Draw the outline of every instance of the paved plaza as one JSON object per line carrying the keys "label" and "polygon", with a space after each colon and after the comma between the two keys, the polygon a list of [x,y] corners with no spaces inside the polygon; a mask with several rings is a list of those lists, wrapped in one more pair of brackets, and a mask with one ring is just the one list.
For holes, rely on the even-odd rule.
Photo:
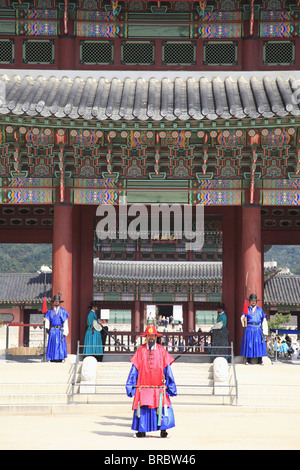
{"label": "paved plaza", "polygon": [[294,413],[290,410],[285,414],[283,409],[271,410],[243,407],[217,408],[204,407],[203,409],[189,410],[185,407],[178,407],[174,404],[176,423],[176,427],[169,430],[169,436],[165,439],[160,438],[157,432],[149,433],[149,437],[143,439],[133,438],[133,432],[131,428],[131,410],[123,406],[103,407],[103,412],[92,414],[75,414],[23,416],[19,415],[0,415],[0,450],[101,450],[101,456],[110,458],[113,451],[125,452],[139,450],[146,450],[142,455],[146,458],[153,450],[177,453],[184,450],[194,451],[212,450],[300,450],[299,424],[300,420],[300,410]]}

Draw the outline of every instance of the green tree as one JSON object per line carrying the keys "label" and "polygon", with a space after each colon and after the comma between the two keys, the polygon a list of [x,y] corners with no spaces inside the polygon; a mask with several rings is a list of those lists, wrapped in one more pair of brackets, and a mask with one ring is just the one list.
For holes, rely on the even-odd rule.
{"label": "green tree", "polygon": [[268,321],[269,332],[272,329],[286,329],[286,325],[290,322],[291,315],[290,314],[286,314],[284,315],[280,313],[276,313],[274,317]]}

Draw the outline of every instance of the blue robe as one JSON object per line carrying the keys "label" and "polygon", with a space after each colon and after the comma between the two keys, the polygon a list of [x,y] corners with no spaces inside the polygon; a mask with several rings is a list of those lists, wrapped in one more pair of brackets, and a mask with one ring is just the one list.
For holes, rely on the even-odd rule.
{"label": "blue robe", "polygon": [[[267,351],[265,339],[262,330],[262,322],[266,316],[261,308],[257,307],[253,316],[251,307],[248,307],[248,313],[245,315],[247,319],[247,326],[245,329],[243,338],[241,346],[241,350],[240,354],[248,358],[260,357],[267,356]],[[245,352],[244,349],[244,342],[245,344]]]}
{"label": "blue robe", "polygon": [[102,339],[101,332],[94,329],[93,326],[93,321],[96,320],[97,322],[97,316],[94,310],[91,310],[88,315],[87,320],[87,330],[85,336],[83,354],[84,356],[93,355],[103,355]]}
{"label": "blue robe", "polygon": [[[163,430],[171,428],[175,426],[175,419],[172,405],[168,407],[166,411],[163,406],[161,425],[158,427],[158,412],[157,408],[148,408],[148,406],[140,406],[140,417],[137,416],[137,410],[134,410],[132,425],[131,429],[140,432],[145,432]],[[164,370],[166,393],[170,396],[177,396],[177,391],[176,386],[172,370],[170,365],[167,365]],[[136,389],[133,385],[136,385],[139,372],[137,368],[133,365],[132,366],[126,384],[126,388],[127,396],[132,397],[135,395]]]}
{"label": "blue robe", "polygon": [[68,319],[69,315],[65,309],[59,307],[58,313],[59,314],[55,315],[55,309],[48,310],[45,316],[49,321],[50,325],[49,335],[48,339],[46,359],[51,361],[56,360],[64,360],[67,356],[67,349],[65,336],[63,334],[63,327],[66,320]]}

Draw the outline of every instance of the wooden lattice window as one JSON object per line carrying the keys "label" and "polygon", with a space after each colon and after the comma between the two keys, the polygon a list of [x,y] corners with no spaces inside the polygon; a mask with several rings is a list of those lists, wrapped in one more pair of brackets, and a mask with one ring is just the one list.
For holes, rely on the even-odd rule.
{"label": "wooden lattice window", "polygon": [[238,45],[236,41],[207,41],[204,43],[203,58],[204,65],[236,65],[238,57]]}
{"label": "wooden lattice window", "polygon": [[284,40],[282,41],[265,41],[263,45],[263,61],[265,65],[291,65],[295,63],[295,41],[288,41]]}
{"label": "wooden lattice window", "polygon": [[114,46],[113,41],[100,41],[84,40],[80,42],[80,63],[85,64],[112,64],[114,59]]}
{"label": "wooden lattice window", "polygon": [[162,56],[163,64],[168,65],[194,65],[196,62],[196,44],[193,42],[183,42],[167,41],[163,43],[162,50]]}
{"label": "wooden lattice window", "polygon": [[13,63],[14,61],[15,54],[14,47],[14,41],[10,39],[1,39],[0,42],[0,63]]}
{"label": "wooden lattice window", "polygon": [[121,52],[122,64],[127,65],[154,65],[154,42],[148,41],[126,41],[122,43]]}
{"label": "wooden lattice window", "polygon": [[23,41],[23,62],[29,64],[54,64],[54,40],[33,40],[29,39]]}

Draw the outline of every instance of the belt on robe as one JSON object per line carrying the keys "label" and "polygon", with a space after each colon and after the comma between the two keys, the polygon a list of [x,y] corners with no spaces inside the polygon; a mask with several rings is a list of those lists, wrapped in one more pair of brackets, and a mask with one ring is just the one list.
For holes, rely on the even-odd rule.
{"label": "belt on robe", "polygon": [[248,323],[248,325],[257,325],[255,326],[260,325],[261,325],[261,323]]}
{"label": "belt on robe", "polygon": [[[161,424],[162,418],[163,396],[165,392],[166,387],[163,383],[163,385],[136,385],[133,387],[141,389],[142,388],[156,388],[161,389],[159,402],[158,415],[158,421],[157,425],[160,426]],[[137,415],[138,419],[140,416],[140,404],[138,401]],[[167,406],[166,404],[165,406],[165,416],[167,416],[168,415]]]}
{"label": "belt on robe", "polygon": [[161,386],[155,385],[134,385],[135,388],[165,388],[165,385],[159,385]]}

